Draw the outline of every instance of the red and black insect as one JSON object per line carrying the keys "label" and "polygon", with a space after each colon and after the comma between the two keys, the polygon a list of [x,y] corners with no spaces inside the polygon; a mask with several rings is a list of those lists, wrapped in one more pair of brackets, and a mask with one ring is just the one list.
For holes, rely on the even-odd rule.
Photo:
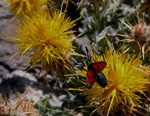
{"label": "red and black insect", "polygon": [[87,76],[87,88],[90,89],[93,85],[95,81],[102,87],[105,88],[107,85],[107,81],[104,75],[101,71],[106,67],[107,63],[105,62],[94,62],[96,63],[92,63],[88,65]]}
{"label": "red and black insect", "polygon": [[97,74],[96,82],[102,87],[105,88],[107,85],[107,81],[104,74],[101,72]]}

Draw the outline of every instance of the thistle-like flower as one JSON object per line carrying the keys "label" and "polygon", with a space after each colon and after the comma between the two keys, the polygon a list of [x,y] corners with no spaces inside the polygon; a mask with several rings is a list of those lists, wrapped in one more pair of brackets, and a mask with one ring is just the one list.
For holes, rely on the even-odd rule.
{"label": "thistle-like flower", "polygon": [[31,103],[32,99],[30,99],[27,101],[24,100],[24,101],[19,98],[17,102],[19,104],[17,105],[16,106],[14,109],[15,114],[18,116],[40,116],[40,114],[37,114],[39,113],[35,110],[34,106],[36,105],[36,101],[35,103]]}
{"label": "thistle-like flower", "polygon": [[147,53],[150,59],[150,56],[150,33],[149,35],[150,31],[150,26],[145,23],[144,20],[144,18],[142,22],[140,20],[138,16],[138,22],[135,26],[131,25],[128,21],[128,24],[126,24],[126,23],[122,21],[131,31],[131,34],[129,35],[125,35],[125,37],[129,38],[124,40],[131,43],[129,47],[126,51],[130,52],[134,50],[135,50],[135,51],[138,55],[141,52],[144,58],[144,54]]}
{"label": "thistle-like flower", "polygon": [[[148,91],[146,84],[148,82],[147,78],[144,78],[147,76],[144,71],[147,67],[144,65],[142,65],[142,61],[140,60],[141,56],[140,55],[136,57],[135,55],[125,55],[124,53],[124,49],[123,47],[121,52],[115,51],[114,47],[110,45],[109,46],[109,51],[107,48],[103,56],[98,56],[97,54],[93,53],[92,54],[93,58],[89,64],[96,62],[103,61],[107,63],[106,69],[105,67],[102,72],[104,74],[107,81],[107,86],[104,88],[100,86],[96,81],[90,90],[85,86],[82,87],[77,89],[73,88],[68,89],[70,90],[74,90],[81,91],[81,95],[82,95],[86,96],[86,100],[90,102],[88,103],[94,103],[84,107],[94,107],[96,108],[91,114],[95,112],[96,110],[100,110],[103,114],[104,116],[108,115],[112,112],[116,112],[120,107],[125,114],[129,114],[130,109],[138,112],[134,107],[138,107],[141,103],[141,98],[140,94],[141,94],[145,95],[143,91]],[[78,69],[80,73],[76,75],[79,75],[87,78],[87,70],[88,64],[84,67],[83,71]],[[124,110],[127,108],[129,110]]]}
{"label": "thistle-like flower", "polygon": [[17,99],[18,100],[12,101],[14,100],[10,100],[8,101],[6,96],[5,98],[5,103],[2,97],[1,96],[0,94],[0,116],[14,116],[12,115],[19,116],[40,116],[40,114],[38,114],[38,113],[34,108],[34,107],[36,103],[36,102],[32,104],[31,105],[31,100],[33,99],[31,99],[28,101],[24,101],[25,97],[25,95],[27,91],[25,91],[23,95],[19,95]]}
{"label": "thistle-like flower", "polygon": [[41,6],[46,5],[47,1],[48,0],[5,0],[3,1],[7,1],[9,5],[8,8],[9,6],[10,11],[14,12],[17,16],[18,15],[24,13],[28,14],[29,13],[33,10],[37,11],[37,10],[41,9]]}
{"label": "thistle-like flower", "polygon": [[17,35],[13,37],[7,37],[13,39],[17,42],[16,46],[19,47],[19,51],[15,54],[19,54],[24,55],[25,53],[29,53],[29,58],[28,63],[32,63],[31,69],[36,63],[40,62],[41,64],[41,70],[45,70],[46,68],[46,74],[54,68],[55,68],[58,73],[60,73],[62,69],[63,66],[69,64],[69,58],[73,55],[80,55],[75,52],[71,42],[76,40],[72,38],[72,34],[76,31],[67,31],[75,25],[76,20],[71,21],[71,19],[70,18],[66,16],[66,8],[63,13],[61,8],[60,12],[59,10],[52,12],[46,12],[42,10],[38,12],[33,12],[32,17],[25,15],[22,24],[19,24],[20,26],[17,31],[16,30]]}
{"label": "thistle-like flower", "polygon": [[11,109],[10,103],[9,105],[8,102],[7,97],[5,97],[5,102],[3,99],[0,93],[0,116],[5,115],[10,115]]}

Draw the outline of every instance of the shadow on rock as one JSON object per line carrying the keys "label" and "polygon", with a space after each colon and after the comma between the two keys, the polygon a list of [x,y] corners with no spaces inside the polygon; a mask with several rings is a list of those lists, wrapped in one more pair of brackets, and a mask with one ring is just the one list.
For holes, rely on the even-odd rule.
{"label": "shadow on rock", "polygon": [[44,85],[38,82],[33,81],[27,78],[16,76],[15,75],[11,78],[3,78],[0,84],[0,92],[4,98],[5,92],[7,97],[7,98],[11,99],[15,99],[17,96],[16,92],[17,94],[17,92],[21,93],[21,94],[25,92],[26,89],[30,89],[29,90],[27,94],[29,94],[26,96],[30,95],[30,97],[35,96],[33,95],[38,95],[38,97],[48,96],[50,94],[58,94],[59,92],[60,91],[56,88],[54,88],[50,86]]}

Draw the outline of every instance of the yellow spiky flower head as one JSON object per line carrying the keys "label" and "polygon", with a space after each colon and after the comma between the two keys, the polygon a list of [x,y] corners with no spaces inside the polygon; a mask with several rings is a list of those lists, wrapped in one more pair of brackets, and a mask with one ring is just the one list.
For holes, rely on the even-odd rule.
{"label": "yellow spiky flower head", "polygon": [[[71,42],[75,40],[71,38],[74,31],[67,31],[75,25],[76,20],[71,21],[71,19],[67,16],[66,15],[66,8],[62,13],[62,9],[60,10],[54,11],[50,13],[42,10],[38,12],[33,12],[32,17],[25,15],[22,24],[19,24],[20,26],[17,31],[16,30],[17,35],[13,37],[7,37],[13,39],[17,42],[16,46],[19,47],[19,51],[15,54],[19,54],[24,55],[25,53],[29,53],[29,58],[28,63],[32,63],[31,69],[36,63],[41,62],[41,69],[43,70],[47,70],[46,74],[54,68],[59,72],[61,72],[62,68],[63,65],[68,64],[69,64],[69,58],[73,55],[80,55],[75,52]],[[62,5],[63,7],[63,2]]]}
{"label": "yellow spiky flower head", "polygon": [[[84,107],[94,107],[96,108],[91,114],[95,112],[96,110],[100,110],[103,114],[104,116],[108,116],[111,112],[115,112],[120,108],[127,114],[129,113],[130,106],[135,107],[136,107],[141,103],[140,100],[141,98],[139,94],[143,94],[144,96],[144,91],[148,91],[146,84],[148,82],[147,78],[144,77],[148,76],[142,71],[146,69],[146,65],[142,65],[142,61],[140,60],[141,56],[140,55],[136,57],[135,55],[126,55],[125,56],[124,51],[123,47],[121,52],[115,51],[114,47],[110,45],[109,46],[109,51],[106,47],[106,53],[102,56],[98,56],[97,54],[93,53],[92,54],[93,58],[89,64],[92,63],[100,61],[105,61],[107,64],[106,68],[103,69],[102,73],[104,74],[107,81],[107,86],[103,89],[96,81],[91,89],[89,89],[85,86],[82,87],[77,89],[73,88],[68,89],[70,90],[74,90],[81,91],[81,95],[87,96],[86,100],[92,104]],[[83,71],[78,69],[80,73],[76,75],[80,75],[86,78],[88,64],[84,67]],[[128,110],[125,110],[125,108],[129,108]]]}
{"label": "yellow spiky flower head", "polygon": [[3,1],[7,1],[9,5],[8,8],[9,6],[10,11],[14,12],[16,15],[24,13],[28,14],[29,13],[33,10],[36,11],[40,9],[41,9],[41,8],[44,4],[45,6],[48,1],[49,0],[5,0]]}

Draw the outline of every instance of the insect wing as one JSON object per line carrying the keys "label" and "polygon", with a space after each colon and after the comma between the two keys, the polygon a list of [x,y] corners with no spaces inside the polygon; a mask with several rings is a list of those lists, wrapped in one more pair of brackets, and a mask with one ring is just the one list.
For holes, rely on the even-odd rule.
{"label": "insect wing", "polygon": [[[103,74],[104,73],[100,74],[97,73],[100,73],[106,66],[106,62],[95,62],[97,63],[92,63],[88,65],[87,76],[87,88],[90,89],[93,85],[96,79],[97,80],[99,84],[100,83],[101,83],[102,87],[106,84],[104,83],[101,82],[103,80],[104,82],[104,80],[100,78],[104,77],[105,80],[105,76],[101,74]],[[98,81],[96,78],[98,77],[99,78]],[[107,86],[107,81],[106,83]]]}
{"label": "insect wing", "polygon": [[96,75],[97,79],[96,77],[96,81],[101,87],[105,88],[107,85],[107,81],[103,73],[101,72]]}
{"label": "insect wing", "polygon": [[87,73],[87,88],[90,89],[93,85],[96,79],[96,75],[95,72],[94,74],[92,70],[88,70]]}
{"label": "insect wing", "polygon": [[93,69],[97,75],[99,73],[106,67],[107,63],[105,62],[95,62],[97,63],[93,63]]}

